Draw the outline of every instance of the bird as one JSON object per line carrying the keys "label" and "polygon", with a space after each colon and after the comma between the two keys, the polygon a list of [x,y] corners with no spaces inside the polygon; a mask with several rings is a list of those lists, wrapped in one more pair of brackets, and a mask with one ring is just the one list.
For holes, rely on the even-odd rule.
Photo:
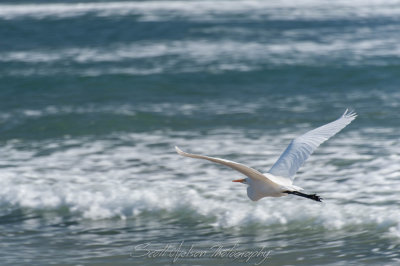
{"label": "bird", "polygon": [[257,201],[265,197],[280,197],[290,195],[294,195],[310,199],[315,201],[322,202],[322,198],[315,194],[308,194],[301,192],[303,188],[293,185],[296,173],[309,157],[317,148],[321,144],[343,129],[355,119],[358,115],[353,111],[346,109],[342,116],[334,121],[307,132],[293,139],[267,173],[262,173],[254,169],[243,164],[224,159],[188,153],[183,151],[177,146],[175,146],[176,152],[180,155],[193,158],[202,159],[227,166],[248,177],[246,178],[233,180],[233,181],[247,185],[247,194],[251,201]]}

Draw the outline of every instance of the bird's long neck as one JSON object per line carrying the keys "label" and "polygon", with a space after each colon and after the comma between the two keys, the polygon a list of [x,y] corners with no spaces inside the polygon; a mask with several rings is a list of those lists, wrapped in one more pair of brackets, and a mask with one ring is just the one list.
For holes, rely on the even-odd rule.
{"label": "bird's long neck", "polygon": [[301,192],[295,191],[284,191],[284,193],[291,194],[303,197],[314,200],[320,202],[322,202],[322,198],[319,196],[315,194],[306,194]]}

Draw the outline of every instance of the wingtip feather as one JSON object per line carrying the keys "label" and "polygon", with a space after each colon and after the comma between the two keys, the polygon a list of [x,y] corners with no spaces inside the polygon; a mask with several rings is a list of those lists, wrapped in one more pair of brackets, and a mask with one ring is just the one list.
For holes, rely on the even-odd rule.
{"label": "wingtip feather", "polygon": [[347,108],[343,114],[342,117],[347,118],[351,118],[351,120],[355,119],[357,117],[357,113],[352,109]]}
{"label": "wingtip feather", "polygon": [[175,146],[175,149],[178,154],[182,155],[185,153],[177,146]]}

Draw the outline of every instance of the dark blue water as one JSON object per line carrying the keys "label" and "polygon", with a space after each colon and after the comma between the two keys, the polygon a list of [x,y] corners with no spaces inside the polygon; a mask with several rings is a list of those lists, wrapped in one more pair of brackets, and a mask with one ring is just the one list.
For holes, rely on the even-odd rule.
{"label": "dark blue water", "polygon": [[[1,2],[0,8],[0,225],[2,264],[90,264],[179,265],[250,264],[260,263],[274,265],[395,265],[399,263],[400,212],[399,208],[400,176],[400,89],[400,1],[250,1],[225,1],[49,1]],[[323,204],[292,197],[268,198],[253,203],[247,198],[245,187],[232,183],[241,174],[206,162],[179,157],[174,150],[175,144],[188,151],[230,159],[266,172],[293,137],[336,119],[350,106],[360,115],[353,123],[318,149],[299,172],[295,184],[324,198]],[[142,248],[147,244],[148,250],[175,249],[204,251],[204,256],[194,257],[188,253],[177,259],[162,253],[147,254]],[[235,258],[240,252],[254,252],[263,249],[269,252],[267,257]],[[220,246],[231,250],[232,254],[213,253]]]}

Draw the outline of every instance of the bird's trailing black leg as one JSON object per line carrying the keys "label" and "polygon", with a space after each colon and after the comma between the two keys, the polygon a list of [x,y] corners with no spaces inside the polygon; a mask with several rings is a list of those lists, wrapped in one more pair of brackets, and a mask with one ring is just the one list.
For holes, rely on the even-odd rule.
{"label": "bird's trailing black leg", "polygon": [[284,191],[284,193],[291,194],[307,198],[320,202],[322,202],[322,198],[321,197],[316,195],[317,194],[306,194],[301,192],[295,191]]}

